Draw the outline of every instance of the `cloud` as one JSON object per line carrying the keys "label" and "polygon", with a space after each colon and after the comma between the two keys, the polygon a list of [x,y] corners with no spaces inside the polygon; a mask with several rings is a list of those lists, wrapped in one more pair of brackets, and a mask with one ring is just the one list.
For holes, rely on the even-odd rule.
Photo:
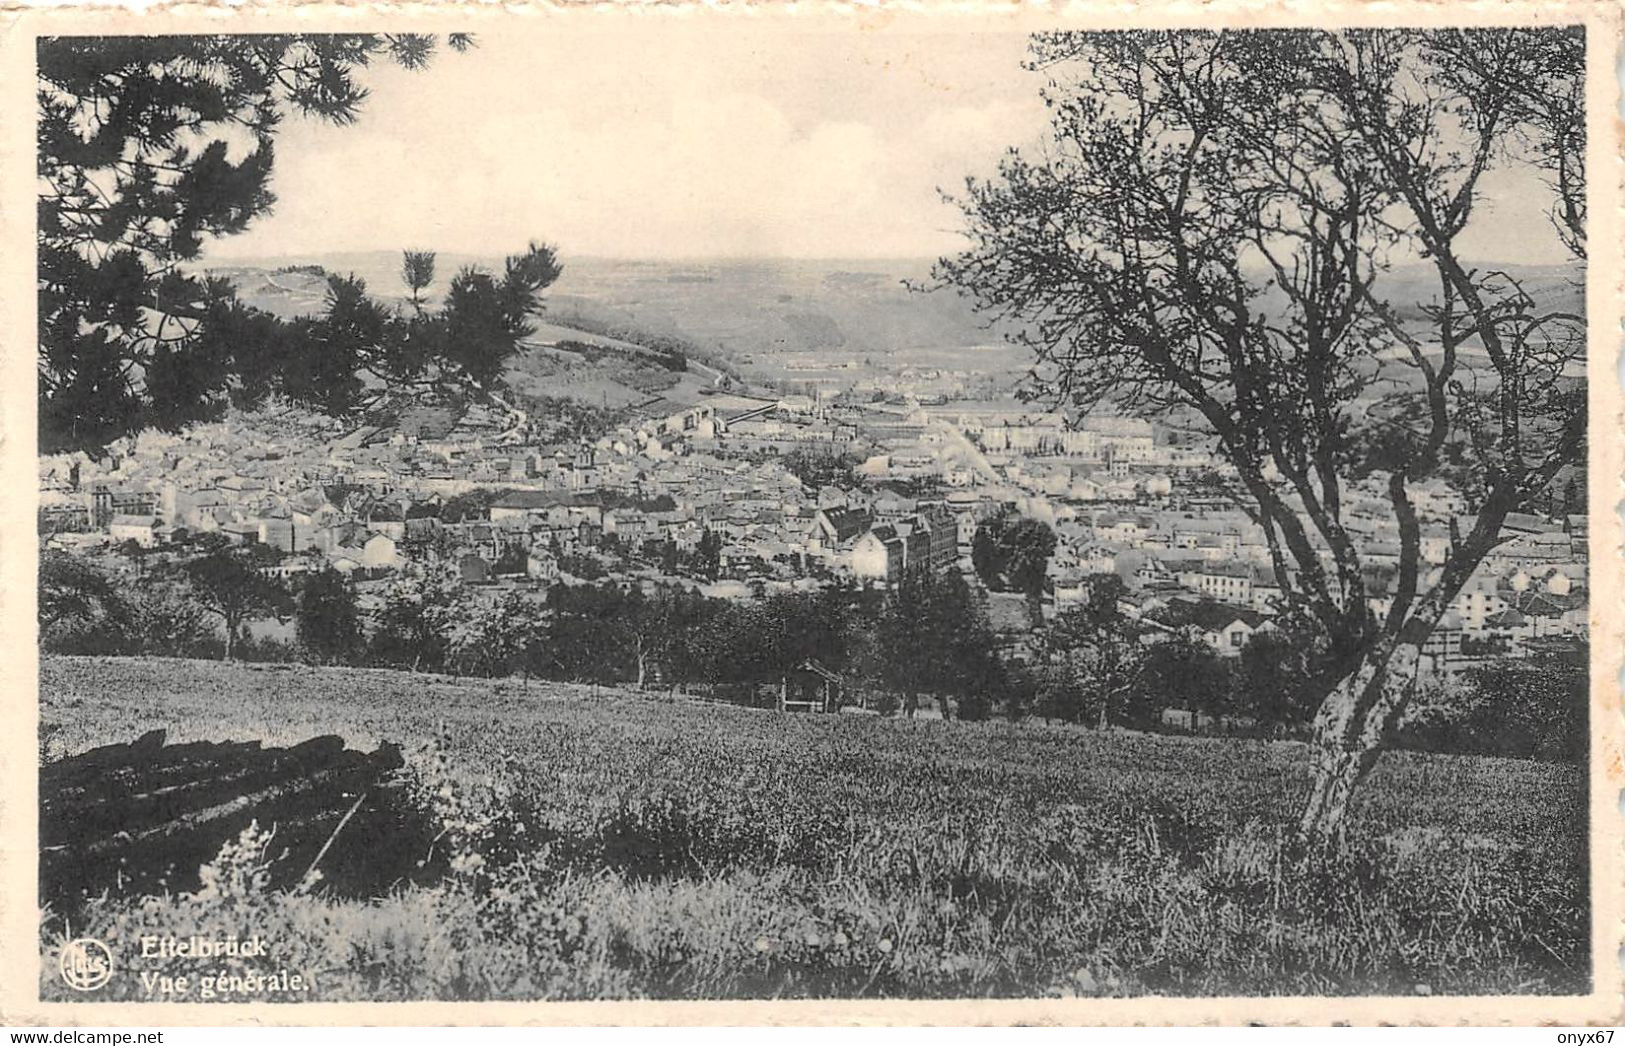
{"label": "cloud", "polygon": [[[372,96],[358,125],[337,128],[298,118],[287,122],[277,145],[276,213],[210,250],[211,259],[415,248],[498,256],[537,238],[557,243],[566,254],[630,257],[775,256],[779,257],[935,256],[960,246],[959,217],[938,191],[958,192],[967,174],[991,175],[1004,149],[1037,142],[1047,125],[1037,75],[1022,71],[1023,38],[1016,34],[809,33],[731,28],[726,35],[667,20],[634,31],[548,21],[546,27],[487,37],[470,56],[442,55],[428,71],[368,70]],[[1493,197],[1464,238],[1476,256],[1542,262],[1563,258],[1544,215],[1549,198],[1523,178],[1492,174]]]}
{"label": "cloud", "polygon": [[[878,44],[865,39],[866,58],[820,62],[816,44],[843,45],[839,38],[794,39],[782,33],[761,43],[705,51],[692,41],[664,51],[642,37],[619,49],[611,37],[501,44],[476,52],[474,65],[418,73],[374,69],[368,76],[374,94],[359,125],[341,128],[290,120],[279,142],[275,185],[280,201],[274,215],[210,252],[216,258],[421,247],[467,253],[502,253],[533,237],[553,240],[570,253],[621,256],[789,255],[793,256],[920,255],[942,250],[954,216],[937,198],[938,185],[956,185],[970,170],[989,170],[999,152],[1042,109],[1030,84],[1010,84],[1007,97],[987,100],[987,90],[943,93],[968,53],[959,41],[929,77],[931,51],[913,43],[906,66],[891,68],[871,57]],[[841,76],[841,91],[819,94],[816,76]],[[588,72],[573,77],[564,52]]]}

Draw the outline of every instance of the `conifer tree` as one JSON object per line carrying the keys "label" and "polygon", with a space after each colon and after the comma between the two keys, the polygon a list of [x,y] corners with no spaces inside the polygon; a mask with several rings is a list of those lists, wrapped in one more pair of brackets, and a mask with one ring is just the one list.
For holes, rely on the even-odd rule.
{"label": "conifer tree", "polygon": [[[39,420],[41,451],[99,450],[110,441],[150,425],[171,429],[216,416],[231,399],[253,402],[286,367],[287,333],[280,323],[237,302],[229,282],[186,272],[210,240],[243,232],[276,202],[270,186],[276,133],[287,116],[298,113],[345,125],[356,121],[368,93],[357,77],[370,64],[388,60],[411,70],[426,66],[437,46],[436,38],[417,35],[300,35],[49,37],[37,41],[38,164]],[[470,37],[454,33],[446,42],[458,52],[470,46]]]}

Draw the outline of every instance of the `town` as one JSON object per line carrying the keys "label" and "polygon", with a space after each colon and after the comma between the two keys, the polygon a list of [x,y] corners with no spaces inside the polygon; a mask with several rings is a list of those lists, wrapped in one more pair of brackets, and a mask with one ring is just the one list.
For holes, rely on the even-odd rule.
{"label": "town", "polygon": [[[1196,637],[1221,658],[1237,657],[1255,632],[1270,629],[1283,600],[1264,531],[1227,490],[1234,471],[1198,429],[1115,415],[1077,417],[1012,400],[966,400],[846,384],[805,384],[801,393],[747,392],[720,378],[686,398],[672,391],[635,406],[617,427],[597,438],[542,442],[559,428],[497,404],[402,404],[354,422],[325,418],[284,405],[168,436],[151,430],[115,443],[99,461],[80,454],[41,458],[40,532],[45,546],[99,559],[117,572],[138,573],[153,553],[182,557],[202,535],[260,548],[261,572],[287,579],[331,569],[353,581],[364,605],[393,578],[441,568],[484,597],[515,591],[543,598],[552,583],[686,588],[706,596],[746,601],[840,584],[885,590],[912,576],[962,574],[975,588],[1006,658],[1029,661],[1046,625],[1087,599],[1092,578],[1118,577],[1120,610],[1148,643],[1173,634]],[[1588,635],[1586,517],[1572,478],[1543,513],[1509,516],[1505,539],[1458,595],[1425,647],[1425,673],[1446,679],[1487,661],[1575,651]],[[1384,490],[1372,480],[1350,489],[1344,524],[1360,538],[1371,609],[1382,614],[1397,577],[1401,538]],[[973,566],[977,533],[1005,516],[1035,520],[1053,535],[1038,584],[1003,587]],[[1467,504],[1436,479],[1413,489],[1424,569],[1444,563]]]}

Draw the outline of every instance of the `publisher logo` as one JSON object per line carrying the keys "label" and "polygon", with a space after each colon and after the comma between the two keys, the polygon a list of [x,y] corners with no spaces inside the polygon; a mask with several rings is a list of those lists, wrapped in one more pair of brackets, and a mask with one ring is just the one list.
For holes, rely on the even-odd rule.
{"label": "publisher logo", "polygon": [[112,954],[106,945],[99,940],[87,937],[74,939],[64,944],[59,961],[60,971],[65,982],[69,987],[79,991],[93,991],[105,985],[110,980],[113,964]]}

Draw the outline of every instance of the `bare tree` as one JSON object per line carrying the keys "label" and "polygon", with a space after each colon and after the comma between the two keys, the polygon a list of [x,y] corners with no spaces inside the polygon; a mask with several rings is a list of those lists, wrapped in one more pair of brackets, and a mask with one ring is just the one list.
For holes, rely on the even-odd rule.
{"label": "bare tree", "polygon": [[[1584,241],[1583,37],[1577,29],[1534,30],[1054,33],[1034,38],[1031,65],[1048,71],[1052,132],[1040,156],[1010,152],[994,180],[969,182],[961,203],[973,246],[938,265],[938,276],[1004,323],[1034,355],[1027,393],[1078,414],[1103,404],[1130,411],[1194,410],[1206,420],[1231,467],[1242,505],[1265,533],[1277,584],[1326,634],[1325,670],[1307,683],[1317,695],[1313,789],[1300,823],[1310,837],[1341,840],[1350,800],[1414,687],[1423,646],[1450,604],[1498,542],[1506,515],[1525,507],[1566,467],[1581,462],[1586,428],[1583,316],[1547,307],[1510,274],[1473,268],[1458,246],[1484,195],[1483,176],[1497,165],[1552,173],[1561,238],[1579,255]],[[1347,523],[1356,488],[1380,490],[1397,524],[1402,554],[1391,590],[1370,591],[1361,541]],[[1417,484],[1444,481],[1464,496],[1469,512],[1438,572],[1423,572]],[[1389,302],[1396,264],[1419,258],[1432,270],[1427,301]],[[1391,409],[1369,411],[1379,393]]]}

